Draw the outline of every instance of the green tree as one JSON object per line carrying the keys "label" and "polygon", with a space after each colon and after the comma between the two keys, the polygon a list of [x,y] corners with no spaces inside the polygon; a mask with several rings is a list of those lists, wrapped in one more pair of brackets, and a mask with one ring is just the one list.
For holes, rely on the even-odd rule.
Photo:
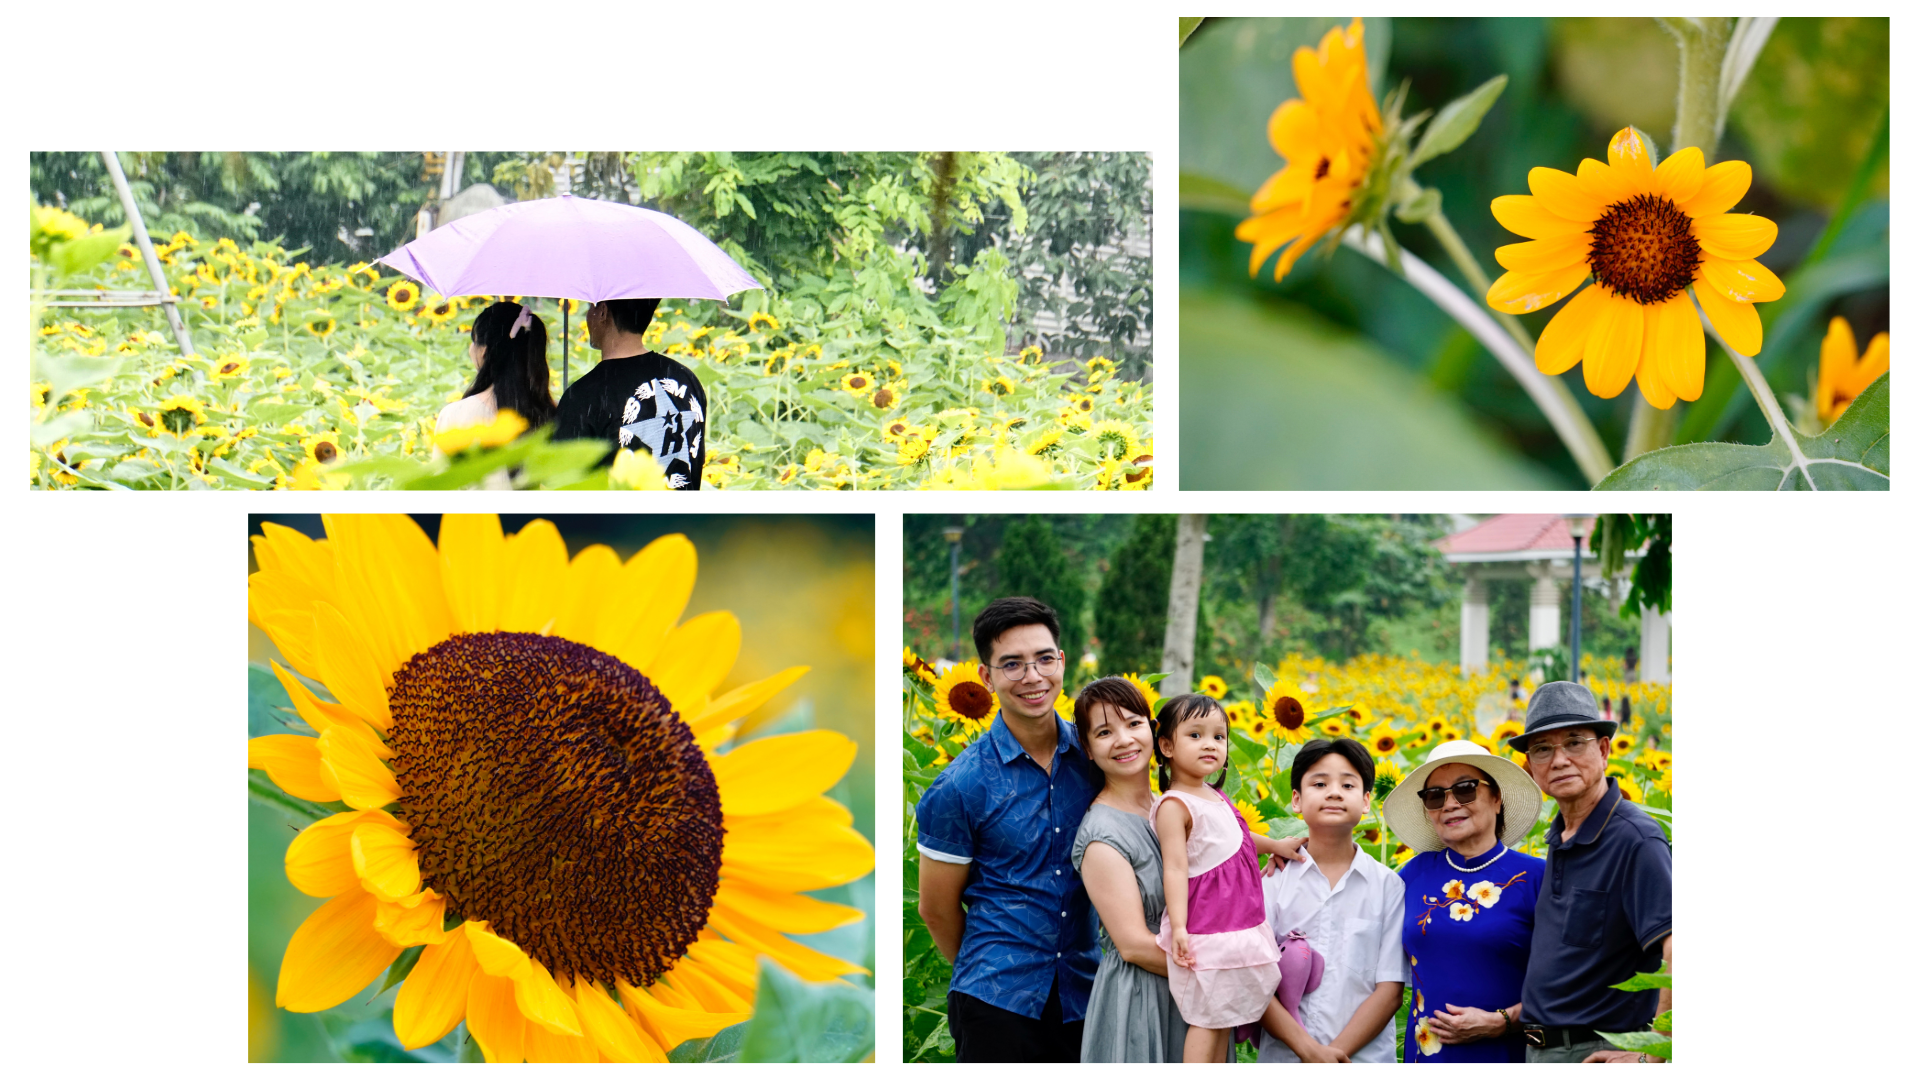
{"label": "green tree", "polygon": [[1062,646],[1071,666],[1085,651],[1084,615],[1086,590],[1083,572],[1067,559],[1048,519],[1038,514],[1015,517],[1007,526],[996,558],[1001,594],[1029,596],[1046,603],[1058,613],[1062,630]]}
{"label": "green tree", "polygon": [[1094,623],[1100,669],[1103,674],[1156,671],[1162,657],[1177,519],[1168,515],[1138,515],[1128,540],[1114,555],[1097,594]]}

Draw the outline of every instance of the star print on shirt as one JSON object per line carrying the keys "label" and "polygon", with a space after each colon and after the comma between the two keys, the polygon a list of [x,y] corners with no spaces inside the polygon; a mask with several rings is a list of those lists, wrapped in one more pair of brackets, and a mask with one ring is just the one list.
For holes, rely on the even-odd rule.
{"label": "star print on shirt", "polygon": [[697,453],[704,423],[703,411],[697,399],[688,398],[684,387],[673,379],[655,379],[637,388],[622,416],[638,415],[638,401],[652,400],[655,414],[649,418],[628,423],[619,428],[619,440],[623,446],[637,437],[672,479],[680,479],[683,474],[674,473],[673,464],[679,462],[689,474],[693,467],[693,456]]}

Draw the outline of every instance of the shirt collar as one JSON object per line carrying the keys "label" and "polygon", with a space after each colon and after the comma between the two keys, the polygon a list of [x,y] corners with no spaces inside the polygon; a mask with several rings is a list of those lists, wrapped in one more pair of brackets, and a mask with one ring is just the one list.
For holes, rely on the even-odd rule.
{"label": "shirt collar", "polygon": [[[1349,873],[1358,873],[1362,879],[1370,883],[1377,883],[1381,874],[1387,872],[1386,867],[1366,852],[1365,845],[1355,844],[1355,854]],[[1312,855],[1310,848],[1304,845],[1299,850],[1305,861],[1296,865],[1303,871],[1310,868],[1317,868],[1317,864]]]}
{"label": "shirt collar", "polygon": [[[1009,764],[1025,754],[1025,750],[1012,734],[1000,712],[996,711],[987,738],[1000,762],[1004,764]],[[1080,754],[1075,728],[1064,721],[1056,710],[1054,714],[1057,738],[1056,757],[1069,753]]]}
{"label": "shirt collar", "polygon": [[1606,779],[1608,791],[1582,823],[1580,833],[1570,841],[1564,835],[1564,813],[1556,814],[1555,831],[1560,838],[1558,846],[1573,846],[1590,844],[1597,841],[1614,814],[1623,798],[1616,778],[1609,775]]}

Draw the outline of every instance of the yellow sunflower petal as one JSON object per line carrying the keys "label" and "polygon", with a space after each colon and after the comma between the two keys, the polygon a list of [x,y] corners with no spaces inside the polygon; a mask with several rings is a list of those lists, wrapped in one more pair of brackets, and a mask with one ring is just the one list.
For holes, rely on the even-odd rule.
{"label": "yellow sunflower petal", "polygon": [[1581,185],[1575,175],[1543,166],[1530,169],[1528,176],[1529,189],[1547,211],[1558,217],[1581,222],[1592,222],[1602,215],[1606,204]]}
{"label": "yellow sunflower petal", "polygon": [[376,908],[375,929],[391,943],[403,947],[442,944],[448,934],[444,929],[445,899],[432,889],[428,888],[394,902],[382,901]]}
{"label": "yellow sunflower petal", "polygon": [[1555,314],[1538,340],[1536,348],[1536,365],[1544,374],[1559,375],[1581,361],[1591,331],[1606,296],[1605,290],[1597,285],[1590,285],[1577,294]]}
{"label": "yellow sunflower petal", "polygon": [[1637,131],[1629,126],[1618,131],[1610,142],[1608,150],[1609,164],[1619,170],[1623,170],[1637,192],[1651,191],[1653,173],[1648,149]]}
{"label": "yellow sunflower petal", "polygon": [[352,810],[323,818],[302,829],[289,845],[284,858],[288,879],[296,888],[310,896],[330,897],[359,887],[359,875],[355,869],[351,845],[353,830],[363,824],[376,821],[398,831],[406,827],[384,810]]}
{"label": "yellow sunflower petal", "polygon": [[310,915],[293,934],[282,960],[275,1004],[294,1012],[315,1012],[340,1004],[365,987],[397,958],[402,950],[386,941],[373,928],[376,898],[356,888],[329,901]]}
{"label": "yellow sunflower petal", "polygon": [[726,818],[727,834],[722,853],[722,875],[766,888],[805,891],[846,883],[872,871],[874,854],[871,844],[851,826],[851,814],[840,804],[822,797],[778,814]]}
{"label": "yellow sunflower petal", "polygon": [[1590,269],[1584,261],[1541,273],[1507,272],[1492,284],[1486,298],[1488,304],[1496,310],[1512,314],[1524,314],[1546,307],[1574,290],[1587,278]]}
{"label": "yellow sunflower petal", "polygon": [[1848,378],[1846,388],[1852,395],[1856,397],[1882,375],[1888,373],[1890,365],[1890,335],[1884,331],[1874,336]]}
{"label": "yellow sunflower petal", "polygon": [[678,623],[690,599],[697,572],[697,552],[685,535],[673,534],[654,540],[629,560],[619,573],[619,602],[608,604],[599,630],[599,647],[639,670],[648,671],[673,628]]}
{"label": "yellow sunflower petal", "polygon": [[714,976],[697,965],[682,962],[662,979],[692,999],[700,1008],[722,1012],[750,1011],[752,1004],[751,1000],[718,981]]}
{"label": "yellow sunflower petal", "polygon": [[413,841],[398,830],[377,822],[369,821],[356,826],[350,836],[350,850],[354,869],[361,886],[383,901],[395,901],[419,892],[421,885],[419,864]]}
{"label": "yellow sunflower petal", "polygon": [[788,668],[772,676],[734,689],[710,703],[696,717],[682,717],[697,736],[750,714],[810,670],[809,666],[802,665]]}
{"label": "yellow sunflower petal", "polygon": [[561,600],[550,634],[595,647],[602,647],[596,633],[602,608],[608,597],[614,595],[615,582],[621,566],[618,556],[607,545],[595,544],[580,551],[570,562],[562,586]]}
{"label": "yellow sunflower petal", "polygon": [[1662,382],[1676,397],[1689,401],[1697,400],[1703,389],[1705,358],[1704,334],[1692,302],[1683,293],[1648,310],[1646,349],[1640,366],[1655,366]]}
{"label": "yellow sunflower petal", "polygon": [[798,805],[825,793],[847,772],[859,750],[856,742],[842,734],[829,731],[810,731],[755,739],[726,754],[713,758],[710,763],[720,790],[723,810],[728,815],[770,814]]}
{"label": "yellow sunflower petal", "polygon": [[789,934],[808,934],[822,932],[859,921],[865,914],[858,908],[824,902],[783,890],[770,890],[731,880],[722,880],[716,895],[714,905],[725,907],[740,917],[757,922],[774,931]]}
{"label": "yellow sunflower petal", "polygon": [[1762,323],[1752,304],[1731,300],[1717,290],[1696,283],[1693,293],[1703,313],[1728,346],[1743,355],[1754,356],[1760,352],[1763,344]]}
{"label": "yellow sunflower petal", "polygon": [[318,733],[322,734],[337,727],[344,727],[362,742],[367,750],[383,760],[391,758],[392,752],[364,720],[339,704],[322,701],[276,661],[270,661],[270,666],[294,705],[297,713]]}
{"label": "yellow sunflower petal", "polygon": [[1492,200],[1491,209],[1496,220],[1509,231],[1532,239],[1550,239],[1589,230],[1589,223],[1572,220],[1555,215],[1536,198],[1529,195],[1503,195]]}
{"label": "yellow sunflower petal", "polygon": [[578,1036],[583,1034],[574,1001],[562,991],[546,967],[529,956],[525,967],[518,969],[514,977],[516,1002],[523,1016],[531,1023],[552,1033]]}
{"label": "yellow sunflower petal", "polygon": [[383,672],[372,653],[340,610],[327,603],[314,604],[316,661],[321,680],[340,703],[384,733],[391,725],[384,678],[390,672]]}
{"label": "yellow sunflower petal", "polygon": [[1591,195],[1607,206],[1625,201],[1640,193],[1633,186],[1628,174],[1598,160],[1588,158],[1582,160],[1577,171],[1577,176],[1582,187]]}
{"label": "yellow sunflower petal", "polygon": [[1547,272],[1585,261],[1591,249],[1592,239],[1590,234],[1582,232],[1545,240],[1530,241],[1502,246],[1496,249],[1496,261],[1506,270],[1535,274]]}
{"label": "yellow sunflower petal", "polygon": [[449,514],[442,517],[439,532],[438,553],[442,569],[441,577],[450,619],[454,629],[469,632],[490,632],[499,629],[506,541],[497,514]]}
{"label": "yellow sunflower petal", "polygon": [[469,1033],[480,1045],[486,1061],[491,1063],[524,1061],[526,1054],[526,1022],[515,1003],[513,980],[480,972],[475,973],[471,979],[465,1017]]}
{"label": "yellow sunflower petal", "polygon": [[1751,167],[1743,161],[1732,160],[1719,163],[1705,170],[1702,186],[1694,196],[1679,208],[1690,216],[1697,219],[1721,215],[1732,209],[1747,192],[1751,185],[1752,174]]}
{"label": "yellow sunflower petal", "polygon": [[[1672,407],[1676,400],[1676,395],[1664,380],[1657,357],[1644,353],[1635,370],[1634,380],[1649,405],[1662,410]],[[1656,308],[1648,308],[1645,314],[1647,323],[1646,342],[1651,342]]]}
{"label": "yellow sunflower petal", "polygon": [[1588,390],[1599,397],[1612,398],[1622,392],[1633,377],[1641,355],[1645,321],[1642,306],[1629,299],[1607,295],[1602,302],[1583,357],[1583,373]]}
{"label": "yellow sunflower petal", "polygon": [[353,617],[385,682],[409,658],[447,637],[450,622],[441,583],[439,554],[418,524],[404,514],[341,514],[323,516],[330,541],[334,546],[337,587],[336,600],[343,614]]}
{"label": "yellow sunflower petal", "polygon": [[1711,289],[1719,291],[1731,300],[1744,303],[1769,302],[1780,299],[1784,294],[1784,284],[1772,271],[1756,260],[1750,259],[1732,261],[1709,256],[1701,262],[1700,275]]}
{"label": "yellow sunflower petal", "polygon": [[1704,155],[1698,147],[1687,147],[1676,152],[1660,163],[1654,175],[1654,190],[1677,205],[1683,205],[1697,195],[1705,180]]}
{"label": "yellow sunflower petal", "polygon": [[378,809],[399,799],[401,792],[397,781],[390,769],[368,750],[360,738],[344,727],[336,727],[322,734],[317,741],[323,761],[340,789],[340,800],[353,808],[365,810]]}
{"label": "yellow sunflower petal", "polygon": [[821,981],[845,974],[866,972],[865,968],[807,947],[716,905],[709,917],[710,925],[733,940],[771,958],[794,974],[812,981]]}
{"label": "yellow sunflower petal", "polygon": [[1307,220],[1303,207],[1295,203],[1243,221],[1236,228],[1236,238],[1250,242],[1254,245],[1249,260],[1249,275],[1257,274],[1260,268],[1277,249],[1299,236]]}
{"label": "yellow sunflower petal", "polygon": [[667,1061],[666,1056],[654,1037],[649,1034],[599,987],[589,982],[575,984],[574,994],[584,1032],[598,1051],[611,1061],[626,1063],[655,1063]]}
{"label": "yellow sunflower petal", "polygon": [[544,632],[557,614],[568,565],[566,546],[556,527],[547,520],[535,520],[507,539],[502,563],[506,580],[510,586],[502,597],[499,630],[512,632]]}
{"label": "yellow sunflower petal", "polygon": [[1725,260],[1752,260],[1770,249],[1778,235],[1778,226],[1769,219],[1751,214],[1723,214],[1696,219],[1693,224],[1693,232],[1706,254]]}
{"label": "yellow sunflower petal", "polygon": [[515,944],[493,933],[485,921],[468,920],[465,925],[468,938],[472,946],[476,961],[487,975],[511,979],[517,977],[520,967],[529,961],[528,955]]}
{"label": "yellow sunflower petal", "polygon": [[446,932],[443,942],[426,947],[399,990],[393,1009],[394,1031],[404,1047],[414,1049],[438,1042],[465,1017],[471,983],[479,971],[462,926]]}
{"label": "yellow sunflower petal", "polygon": [[598,1061],[598,1053],[591,1041],[583,1035],[571,1035],[549,1031],[538,1024],[529,1021],[525,1028],[525,1050],[527,1063],[592,1063]]}
{"label": "yellow sunflower petal", "polygon": [[687,1008],[666,1004],[656,995],[662,992],[673,995],[672,989],[658,982],[653,988],[636,988],[622,981],[615,981],[625,1011],[658,1046],[669,1050],[690,1039],[706,1038],[729,1026],[751,1019],[751,1011],[709,1011],[703,1008]]}
{"label": "yellow sunflower petal", "polygon": [[252,738],[248,742],[248,768],[263,770],[276,785],[295,797],[323,802],[337,801],[342,796],[332,773],[325,769],[319,752],[317,739],[291,734],[274,734]]}
{"label": "yellow sunflower petal", "polygon": [[711,694],[736,663],[741,647],[741,628],[738,619],[729,611],[703,613],[674,628],[667,636],[647,674],[678,708],[684,711],[703,707]]}
{"label": "yellow sunflower petal", "polygon": [[751,1003],[757,989],[759,961],[755,953],[744,946],[727,941],[711,930],[703,928],[693,944],[688,947],[688,958],[698,963],[703,971]]}
{"label": "yellow sunflower petal", "polygon": [[263,571],[250,577],[248,619],[265,633],[293,668],[309,678],[321,679],[313,647],[315,625],[311,599],[295,599],[272,595],[274,576]]}

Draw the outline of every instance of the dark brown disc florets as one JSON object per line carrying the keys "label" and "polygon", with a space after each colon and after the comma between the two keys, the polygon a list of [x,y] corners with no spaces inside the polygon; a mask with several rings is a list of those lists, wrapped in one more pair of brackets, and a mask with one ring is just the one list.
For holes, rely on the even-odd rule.
{"label": "dark brown disc florets", "polygon": [[524,633],[459,634],[414,657],[397,673],[390,693],[392,768],[402,790],[400,808],[417,846],[423,882],[446,897],[449,915],[483,921],[560,976],[647,986],[681,957],[707,919],[716,889],[724,833],[718,788],[701,749],[666,697],[642,674],[606,653],[560,638]]}
{"label": "dark brown disc florets", "polygon": [[1596,281],[1614,293],[1648,305],[1664,302],[1684,290],[1693,280],[1703,254],[1691,228],[1691,219],[1666,197],[1643,194],[1610,206],[1591,228],[1592,244],[1588,262]]}

